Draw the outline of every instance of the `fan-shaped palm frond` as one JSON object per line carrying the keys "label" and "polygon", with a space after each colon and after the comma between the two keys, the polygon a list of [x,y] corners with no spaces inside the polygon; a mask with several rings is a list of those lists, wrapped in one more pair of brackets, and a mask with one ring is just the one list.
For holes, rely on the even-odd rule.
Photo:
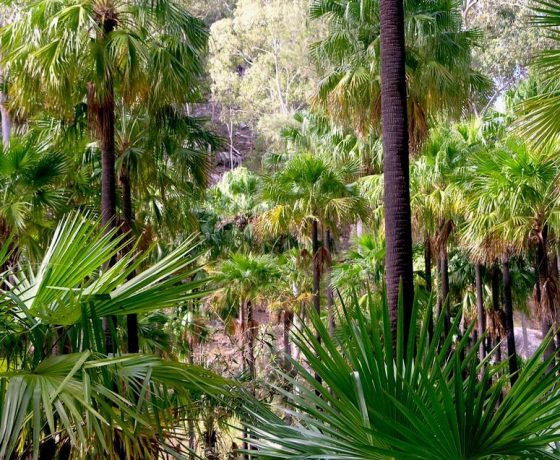
{"label": "fan-shaped palm frond", "polygon": [[455,336],[461,337],[458,317],[451,327],[451,333],[443,337],[444,319],[439,320],[432,340],[428,331],[429,317],[416,326],[419,304],[415,305],[415,314],[407,344],[402,327],[393,338],[387,306],[374,303],[370,297],[365,306],[355,299],[341,320],[347,331],[337,338],[329,334],[320,319],[314,315],[313,324],[321,333],[321,342],[310,327],[302,327],[295,334],[295,341],[307,359],[310,368],[294,363],[303,382],[299,383],[289,375],[283,375],[299,390],[291,394],[279,389],[290,401],[281,414],[289,415],[290,424],[261,404],[249,405],[253,413],[250,442],[258,449],[251,454],[261,459],[331,458],[336,459],[415,459],[554,458],[555,454],[550,444],[560,438],[556,420],[560,400],[554,374],[546,369],[554,360],[541,361],[544,345],[521,371],[517,382],[506,394],[507,378],[494,375],[485,362],[479,364],[476,354],[477,348],[467,349],[468,336],[456,341]]}
{"label": "fan-shaped palm frond", "polygon": [[[461,2],[448,0],[436,1],[413,0],[405,2],[404,12],[405,16],[406,64],[410,139],[413,146],[418,146],[425,137],[431,119],[442,111],[452,114],[461,114],[474,91],[486,92],[492,84],[472,67],[471,50],[479,44],[479,32],[462,28]],[[380,121],[380,43],[379,2],[375,0],[348,0],[342,1],[314,0],[311,7],[311,18],[325,18],[329,28],[328,36],[313,47],[312,54],[325,73],[318,90],[317,101],[337,119],[350,124],[361,135],[378,128]]]}

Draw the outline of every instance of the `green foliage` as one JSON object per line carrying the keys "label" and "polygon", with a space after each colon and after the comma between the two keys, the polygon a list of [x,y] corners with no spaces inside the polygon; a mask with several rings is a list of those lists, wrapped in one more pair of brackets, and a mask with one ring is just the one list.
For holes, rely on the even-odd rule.
{"label": "green foliage", "polygon": [[558,198],[557,191],[558,165],[555,152],[551,150],[544,152],[532,148],[519,139],[510,138],[492,148],[482,151],[471,158],[465,192],[468,208],[464,233],[464,238],[473,243],[473,250],[478,257],[496,258],[509,251],[524,253],[531,241],[535,241],[545,225],[553,229],[558,229]]}
{"label": "green foliage", "polygon": [[3,198],[0,208],[1,231],[4,241],[11,232],[17,235],[19,245],[35,247],[39,239],[51,225],[50,217],[54,214],[60,216],[62,212],[66,210],[69,193],[64,187],[68,174],[68,163],[65,157],[52,149],[50,144],[32,133],[26,136],[14,138],[8,148],[0,149],[0,185]]}
{"label": "green foliage", "polygon": [[277,137],[278,129],[291,119],[294,113],[305,106],[316,78],[315,70],[309,60],[309,45],[317,36],[317,28],[309,25],[307,19],[308,0],[242,0],[237,3],[232,15],[213,24],[211,29],[212,45],[209,69],[212,80],[212,98],[222,106],[221,117],[225,123],[248,124],[269,139]]}
{"label": "green foliage", "polygon": [[[0,37],[2,49],[11,51],[2,57],[11,80],[10,94],[20,111],[31,109],[37,104],[58,114],[65,113],[71,118],[70,111],[89,94],[88,105],[104,98],[103,89],[108,81],[112,82],[119,98],[129,106],[140,99],[147,108],[154,110],[181,101],[187,101],[196,96],[197,86],[193,83],[202,73],[202,58],[206,50],[209,30],[202,21],[190,15],[184,7],[172,0],[152,2],[142,0],[127,2],[99,2],[91,0],[44,0],[23,5],[19,20],[5,26]],[[107,35],[106,27],[115,29]]]}
{"label": "green foliage", "polygon": [[[29,264],[22,260],[2,281],[9,289],[3,291],[1,305],[3,330],[2,345],[14,342],[14,336],[23,346],[15,347],[7,357],[7,370],[0,375],[0,403],[1,457],[9,456],[15,451],[21,453],[32,446],[34,458],[38,458],[39,450],[49,444],[52,434],[59,433],[58,447],[67,443],[79,456],[98,455],[103,452],[114,455],[120,444],[129,456],[151,457],[175,448],[166,441],[185,420],[185,413],[194,398],[203,394],[219,396],[228,382],[199,368],[144,355],[105,357],[105,339],[100,316],[122,317],[131,313],[144,314],[178,306],[207,295],[205,279],[196,279],[198,252],[194,237],[148,268],[141,270],[151,256],[152,249],[139,255],[129,251],[108,269],[108,262],[129,245],[123,236],[116,236],[116,231],[101,233],[95,221],[78,213],[62,219],[40,264]],[[5,250],[2,256],[5,261],[8,254]]]}
{"label": "green foliage", "polygon": [[249,300],[253,301],[264,295],[273,284],[275,280],[280,274],[276,262],[271,256],[267,255],[242,254],[237,253],[231,255],[218,266],[213,275],[213,279],[226,299],[236,302],[238,305]]}
{"label": "green foliage", "polygon": [[263,185],[263,197],[271,203],[271,208],[261,215],[260,224],[264,232],[273,234],[288,231],[293,231],[299,235],[307,235],[312,222],[317,221],[326,228],[336,233],[340,223],[348,223],[365,214],[366,209],[365,200],[359,195],[354,184],[347,184],[340,172],[331,166],[321,158],[303,152],[286,162],[281,170],[270,176],[264,178]]}
{"label": "green foliage", "polygon": [[[478,91],[485,93],[491,86],[490,82],[472,67],[471,52],[478,44],[480,37],[478,32],[463,27],[459,1],[431,1],[417,0],[405,2],[405,26],[406,66],[408,98],[408,110],[412,145],[417,147],[425,137],[430,121],[441,112],[458,115],[466,108],[470,99]],[[313,46],[312,55],[325,74],[319,85],[317,99],[330,115],[364,134],[379,127],[381,110],[380,97],[380,30],[378,0],[314,0],[311,7],[311,18],[325,18],[330,29],[326,38]]]}
{"label": "green foliage", "polygon": [[355,300],[345,310],[341,319],[345,332],[339,337],[332,337],[318,318],[314,315],[311,324],[320,331],[321,343],[310,326],[304,326],[295,333],[294,340],[306,358],[309,368],[293,362],[303,383],[298,382],[288,375],[283,376],[298,389],[292,393],[281,390],[289,402],[283,412],[292,421],[291,425],[261,404],[253,405],[254,421],[250,426],[251,444],[259,448],[254,457],[265,459],[313,458],[362,459],[418,459],[555,458],[550,444],[560,438],[556,422],[559,400],[555,372],[549,372],[548,366],[558,369],[553,357],[542,363],[545,343],[520,372],[518,382],[507,393],[508,378],[489,369],[486,362],[478,363],[476,346],[467,349],[468,337],[460,334],[458,316],[447,335],[443,335],[444,319],[438,320],[432,340],[429,331],[429,318],[425,318],[417,328],[416,323],[419,305],[415,305],[415,314],[407,343],[401,326],[396,337],[392,336],[387,306],[376,303],[370,298],[365,307]]}

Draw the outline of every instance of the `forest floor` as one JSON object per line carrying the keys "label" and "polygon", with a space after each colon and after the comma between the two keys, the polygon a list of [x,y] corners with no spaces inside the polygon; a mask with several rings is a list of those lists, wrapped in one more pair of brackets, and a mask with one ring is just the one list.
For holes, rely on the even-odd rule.
{"label": "forest floor", "polygon": [[[225,375],[232,377],[239,376],[241,366],[240,351],[240,338],[235,326],[227,333],[225,326],[218,321],[213,321],[211,325],[212,332],[209,341],[200,345],[195,361]],[[262,370],[265,379],[269,377],[273,368],[277,368],[278,360],[281,354],[282,344],[281,346],[282,328],[275,314],[272,314],[265,309],[255,308],[254,319],[259,325],[259,333],[255,345],[255,354],[257,361],[257,366]],[[515,326],[515,335],[518,354],[526,359],[535,353],[542,341],[542,334],[540,330],[527,327],[527,343],[524,342],[522,326]],[[508,353],[505,338],[502,343],[502,356]]]}
{"label": "forest floor", "polygon": [[[523,336],[522,328],[516,325],[515,330],[515,336],[517,348],[518,353],[526,359],[534,353],[540,345],[542,341],[542,335],[541,331],[534,329],[527,328],[527,344],[524,343]],[[505,342],[502,346],[505,347]]]}

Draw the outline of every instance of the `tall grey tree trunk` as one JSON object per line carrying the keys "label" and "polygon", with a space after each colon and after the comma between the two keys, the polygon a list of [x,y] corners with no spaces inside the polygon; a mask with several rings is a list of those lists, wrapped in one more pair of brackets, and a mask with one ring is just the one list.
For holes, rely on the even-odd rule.
{"label": "tall grey tree trunk", "polygon": [[525,313],[521,313],[521,325],[522,329],[523,345],[523,350],[526,355],[528,354],[529,348],[528,330],[527,325],[527,317]]}
{"label": "tall grey tree trunk", "polygon": [[357,237],[361,237],[363,234],[363,221],[359,218],[356,223],[356,235]]}

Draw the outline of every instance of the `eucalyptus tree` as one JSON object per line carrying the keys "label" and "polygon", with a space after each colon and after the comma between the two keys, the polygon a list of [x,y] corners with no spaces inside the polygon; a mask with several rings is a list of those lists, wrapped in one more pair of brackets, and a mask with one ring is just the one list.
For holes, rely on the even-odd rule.
{"label": "eucalyptus tree", "polygon": [[263,177],[262,196],[271,206],[259,217],[259,226],[263,232],[270,234],[292,233],[303,239],[311,239],[313,263],[313,278],[314,308],[319,314],[321,309],[321,265],[327,255],[321,247],[321,233],[325,234],[327,229],[336,235],[342,224],[354,222],[357,218],[365,215],[366,207],[365,201],[360,195],[355,184],[348,184],[339,171],[329,165],[323,158],[307,153],[301,153],[288,160],[280,170],[270,176]]}
{"label": "eucalyptus tree", "polygon": [[559,101],[560,89],[556,76],[560,61],[559,45],[560,41],[560,33],[558,27],[560,23],[560,2],[556,0],[535,0],[532,5],[532,22],[533,26],[543,30],[550,42],[549,48],[539,53],[533,64],[534,71],[540,81],[540,91],[523,101],[517,106],[520,118],[516,123],[519,131],[538,147],[550,146],[550,144],[558,141],[558,134],[560,130],[560,123],[558,115],[560,111],[560,105]]}

